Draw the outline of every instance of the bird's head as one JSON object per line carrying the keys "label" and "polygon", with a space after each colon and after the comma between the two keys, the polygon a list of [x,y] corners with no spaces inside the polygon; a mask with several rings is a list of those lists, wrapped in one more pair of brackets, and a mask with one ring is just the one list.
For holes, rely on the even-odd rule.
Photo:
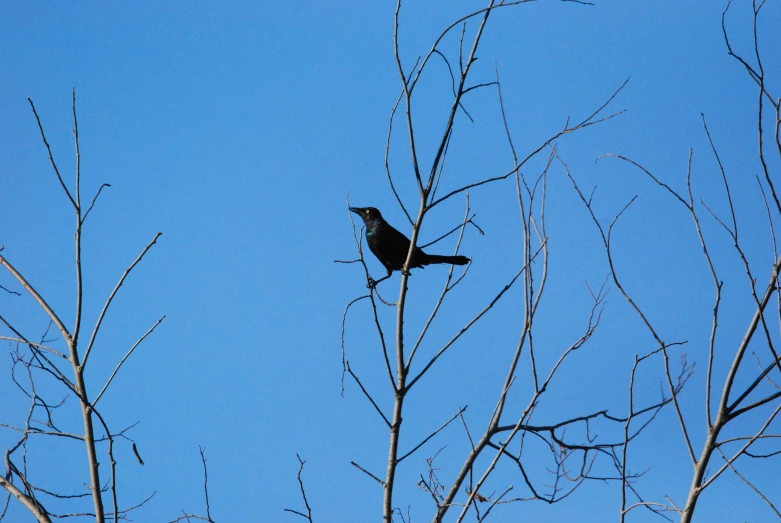
{"label": "bird's head", "polygon": [[357,207],[350,207],[349,210],[354,213],[358,214],[366,224],[367,224],[381,220],[383,219],[379,210],[373,207],[367,207],[363,208]]}

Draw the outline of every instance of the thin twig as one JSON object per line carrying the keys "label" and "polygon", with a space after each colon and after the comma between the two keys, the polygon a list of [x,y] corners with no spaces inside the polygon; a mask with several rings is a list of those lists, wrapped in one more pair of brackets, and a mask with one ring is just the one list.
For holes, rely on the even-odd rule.
{"label": "thin twig", "polygon": [[299,515],[303,517],[312,523],[311,507],[308,502],[304,486],[302,479],[302,472],[306,461],[301,459],[297,453],[296,456],[299,461],[300,465],[297,476],[298,481],[300,490],[306,509],[306,514],[292,509],[285,508],[284,511]]}
{"label": "thin twig", "polygon": [[102,389],[93,402],[93,407],[97,405],[98,402],[109,386],[119,370],[124,363],[145,338],[153,332],[160,323],[167,317],[164,314],[154,325],[139,338],[120,361],[117,365]]}
{"label": "thin twig", "polygon": [[91,337],[84,355],[80,363],[82,367],[86,366],[88,358],[92,349],[99,330],[106,313],[112,301],[126,278],[137,264],[142,260],[145,255],[157,241],[163,232],[157,232],[151,242],[141,251],[139,255],[124,272],[113,290],[106,301],[93,330]]}

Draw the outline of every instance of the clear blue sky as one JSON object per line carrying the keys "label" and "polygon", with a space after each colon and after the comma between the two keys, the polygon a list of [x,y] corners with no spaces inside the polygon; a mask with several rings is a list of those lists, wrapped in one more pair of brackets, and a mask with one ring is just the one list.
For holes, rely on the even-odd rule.
{"label": "clear blue sky", "polygon": [[[348,463],[352,460],[382,476],[387,455],[387,431],[353,383],[340,397],[340,323],[345,304],[366,290],[360,267],[332,262],[356,257],[344,195],[355,205],[373,205],[405,233],[404,217],[387,185],[383,163],[388,116],[400,89],[393,53],[393,2],[293,2],[5,3],[0,18],[0,240],[5,254],[70,324],[73,317],[72,212],[52,173],[26,98],[33,98],[66,183],[73,184],[70,90],[77,90],[84,199],[110,182],[88,220],[84,239],[85,317],[93,321],[122,272],[158,230],[164,235],[123,287],[105,326],[87,377],[95,392],[121,356],[163,313],[167,319],[126,364],[101,404],[115,428],[141,421],[131,432],[147,465],[137,465],[127,443],[118,444],[121,503],[130,506],[156,490],[154,499],[132,518],[137,521],[166,521],[203,508],[199,444],[207,447],[212,513],[218,521],[296,521],[281,509],[299,507],[296,451],[308,460],[305,478],[316,521],[378,521],[382,489]],[[755,87],[724,47],[720,23],[724,2],[596,0],[595,7],[548,1],[503,10],[490,18],[476,65],[474,81],[490,81],[498,63],[511,131],[523,156],[572,119],[587,117],[629,76],[632,80],[610,107],[626,114],[560,141],[560,152],[584,188],[597,185],[598,212],[608,220],[635,194],[641,195],[616,231],[619,272],[668,341],[690,340],[684,351],[698,366],[682,400],[697,446],[704,436],[703,386],[713,290],[686,210],[624,163],[593,160],[602,153],[619,153],[634,159],[683,192],[689,148],[694,148],[693,183],[710,207],[723,214],[727,209],[719,174],[701,126],[704,112],[729,176],[745,242],[761,283],[766,281],[773,252],[756,183]],[[409,401],[407,449],[466,403],[475,432],[487,422],[521,319],[520,293],[514,292],[452,350]],[[560,168],[550,175],[547,212],[552,270],[536,336],[542,365],[550,365],[582,331],[589,309],[584,280],[597,287],[609,272],[597,233]],[[634,356],[655,346],[616,290],[612,290],[598,335],[565,367],[538,413],[538,422],[609,407],[618,416],[627,412],[625,393]],[[431,335],[430,352],[472,316],[512,275],[520,246],[512,181],[472,192],[472,207],[486,236],[468,233],[461,250],[474,259],[470,274]],[[460,116],[444,183],[452,188],[511,168],[494,91],[483,90],[465,102],[476,123]],[[651,469],[637,486],[650,500],[684,502],[691,475],[678,424],[667,410],[633,451],[633,470]],[[593,483],[560,504],[524,503],[500,508],[494,521],[617,521],[619,485]],[[752,312],[743,271],[721,228],[702,213],[726,287],[719,377]],[[407,70],[448,23],[486,2],[413,1],[402,8],[401,49]],[[465,443],[462,429],[453,426],[404,464],[395,500],[418,521],[431,519],[431,500],[414,486],[427,458],[447,443],[440,462],[444,479],[456,472]],[[347,356],[384,408],[393,405],[368,310],[363,303],[348,317]],[[700,499],[698,521],[772,521],[772,514],[744,484],[727,475]],[[429,159],[449,100],[449,77],[440,62],[432,67],[417,107],[422,156]],[[62,472],[87,482],[82,446],[42,440],[32,443],[31,468],[51,487]],[[408,327],[416,331],[447,270],[436,266],[412,273]],[[0,311],[33,338],[40,337],[48,322],[32,300],[0,293]],[[762,27],[769,81],[781,86],[778,3],[768,2]],[[0,359],[1,422],[19,420],[24,406],[8,375],[10,357]],[[391,161],[405,202],[418,208],[400,124]],[[453,226],[463,215],[463,200],[453,201],[428,217],[421,235],[425,244]],[[736,48],[750,56],[750,4],[739,0],[729,21]],[[778,502],[777,459],[742,469]],[[662,375],[657,363],[642,376],[644,399],[656,400]],[[512,484],[524,496],[522,479],[508,469],[496,488]],[[382,284],[386,296],[396,297],[399,276]],[[8,521],[27,521],[13,500]],[[8,274],[0,274],[0,285],[19,290]],[[637,510],[631,521],[661,520]],[[375,277],[384,273],[373,257],[367,261]],[[78,430],[79,419],[63,420],[63,426]],[[4,449],[14,436],[0,431]],[[455,50],[452,37],[442,50]]]}

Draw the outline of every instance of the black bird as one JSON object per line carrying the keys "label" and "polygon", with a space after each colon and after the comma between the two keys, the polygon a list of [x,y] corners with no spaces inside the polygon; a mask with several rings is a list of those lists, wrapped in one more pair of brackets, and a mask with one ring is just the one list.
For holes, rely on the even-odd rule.
{"label": "black bird", "polygon": [[[359,215],[362,219],[366,227],[365,235],[370,249],[387,270],[387,276],[377,281],[371,280],[369,285],[373,286],[385,279],[389,278],[394,270],[402,270],[410,248],[410,240],[403,234],[386,222],[378,209],[371,207],[359,208],[350,206],[349,210]],[[447,264],[464,265],[469,263],[469,258],[462,256],[449,256],[426,254],[423,250],[416,246],[413,252],[409,268],[415,268],[433,264]]]}

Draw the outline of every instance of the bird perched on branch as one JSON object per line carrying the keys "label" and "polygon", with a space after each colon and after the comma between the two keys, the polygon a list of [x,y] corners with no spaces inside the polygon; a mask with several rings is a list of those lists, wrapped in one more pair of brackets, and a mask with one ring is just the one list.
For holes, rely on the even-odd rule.
{"label": "bird perched on branch", "polygon": [[[369,285],[373,286],[390,277],[393,270],[402,270],[410,249],[410,240],[404,235],[386,222],[378,209],[371,207],[360,208],[350,206],[349,210],[359,215],[365,224],[366,229],[365,236],[370,249],[387,270],[387,276],[376,281],[371,280]],[[432,264],[447,264],[464,265],[469,263],[469,258],[462,256],[448,256],[428,254],[416,245],[410,261],[410,269]]]}

